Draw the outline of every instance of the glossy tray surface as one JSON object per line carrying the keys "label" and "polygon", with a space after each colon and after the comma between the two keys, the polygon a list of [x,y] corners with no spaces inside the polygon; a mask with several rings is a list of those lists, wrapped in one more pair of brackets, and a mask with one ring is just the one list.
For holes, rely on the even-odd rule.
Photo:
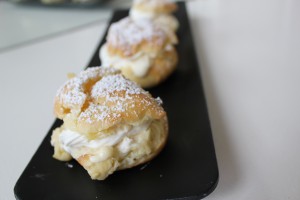
{"label": "glossy tray surface", "polygon": [[[61,125],[62,121],[56,120],[17,182],[14,189],[16,198],[23,200],[43,199],[48,200],[64,200],[68,199],[77,200],[104,199],[141,199],[145,200],[162,199],[200,199],[211,193],[218,183],[218,171],[213,141],[201,79],[185,5],[184,3],[179,3],[179,10],[175,13],[180,23],[180,28],[177,33],[180,41],[177,47],[179,58],[179,63],[176,71],[165,82],[149,91],[155,97],[160,96],[164,103],[163,106],[168,114],[170,130],[168,141],[163,151],[154,159],[148,163],[130,169],[117,172],[110,176],[104,181],[92,181],[86,171],[74,161],[65,163],[52,159],[53,148],[50,144],[50,138],[53,129]],[[112,18],[111,23],[128,15],[128,11],[121,10],[115,12]],[[100,62],[98,55],[99,48],[88,66],[98,66]],[[105,41],[105,36],[98,47]]]}

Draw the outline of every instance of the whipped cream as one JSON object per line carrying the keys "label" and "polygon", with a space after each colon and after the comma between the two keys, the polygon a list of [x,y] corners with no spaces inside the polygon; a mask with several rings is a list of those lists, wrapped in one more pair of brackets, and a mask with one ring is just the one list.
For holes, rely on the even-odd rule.
{"label": "whipped cream", "polygon": [[153,62],[153,55],[141,53],[138,53],[128,58],[122,58],[118,56],[114,55],[114,56],[109,54],[107,47],[107,45],[106,44],[101,47],[100,52],[100,56],[102,63],[103,67],[109,67],[111,66],[118,69],[122,69],[124,67],[130,67],[135,75],[139,77],[142,77],[146,75]]}
{"label": "whipped cream", "polygon": [[90,148],[97,152],[96,155],[91,157],[91,162],[99,162],[108,159],[113,153],[111,147],[118,145],[117,148],[121,154],[125,154],[129,152],[133,143],[132,139],[130,137],[142,132],[143,131],[147,130],[150,124],[150,121],[147,121],[137,126],[125,125],[120,127],[115,130],[115,132],[105,137],[93,140],[89,140],[83,135],[77,132],[67,129],[63,130],[60,135],[59,138],[60,141],[64,150],[72,155],[75,159],[86,153],[79,151],[83,148]]}

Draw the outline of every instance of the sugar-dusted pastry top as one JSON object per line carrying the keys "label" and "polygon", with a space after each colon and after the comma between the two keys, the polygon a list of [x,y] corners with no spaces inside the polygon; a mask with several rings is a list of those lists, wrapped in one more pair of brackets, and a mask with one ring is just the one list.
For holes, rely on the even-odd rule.
{"label": "sugar-dusted pastry top", "polygon": [[168,131],[168,123],[166,114],[162,107],[160,106],[162,102],[159,98],[155,99],[148,93],[135,83],[125,78],[118,70],[111,68],[94,67],[88,69],[67,81],[58,91],[55,100],[55,114],[65,123],[53,131],[51,138],[51,144],[54,148],[53,158],[63,161],[67,161],[74,159],[87,170],[92,179],[103,180],[115,171],[132,167],[148,161],[156,156],[162,149],[167,141]]}
{"label": "sugar-dusted pastry top", "polygon": [[151,95],[133,82],[128,80],[121,75],[119,71],[112,68],[93,67],[88,69],[77,76],[69,80],[59,89],[55,98],[55,113],[57,117],[64,120],[65,126],[72,130],[85,134],[95,133],[113,126],[123,121],[127,123],[133,123],[148,116],[154,119],[160,119],[166,115],[164,111],[157,100],[153,99]]}
{"label": "sugar-dusted pastry top", "polygon": [[158,26],[149,20],[132,20],[129,16],[117,22],[112,24],[109,30],[107,38],[108,51],[113,55],[116,55],[124,57],[128,57],[132,56],[138,52],[143,51],[150,52],[157,52],[165,48],[166,45],[176,43],[177,39],[175,34],[171,35],[165,32],[164,29]]}

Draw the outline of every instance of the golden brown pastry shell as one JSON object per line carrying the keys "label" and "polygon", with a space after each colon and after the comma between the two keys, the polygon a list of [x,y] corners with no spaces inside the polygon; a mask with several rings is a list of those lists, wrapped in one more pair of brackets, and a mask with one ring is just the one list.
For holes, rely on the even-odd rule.
{"label": "golden brown pastry shell", "polygon": [[170,49],[172,50],[162,52],[155,58],[154,59],[153,63],[150,67],[149,70],[145,76],[141,77],[135,75],[130,66],[125,66],[121,68],[122,74],[129,79],[139,84],[141,87],[146,88],[150,88],[158,85],[169,77],[170,75],[176,68],[178,60],[178,56],[175,48]]}

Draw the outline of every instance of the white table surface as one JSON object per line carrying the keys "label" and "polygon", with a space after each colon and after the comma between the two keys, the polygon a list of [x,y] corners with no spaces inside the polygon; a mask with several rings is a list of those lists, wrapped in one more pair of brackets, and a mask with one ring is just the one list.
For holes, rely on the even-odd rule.
{"label": "white table surface", "polygon": [[[210,200],[270,200],[298,200],[300,196],[300,126],[300,36],[300,2],[296,0],[200,0],[188,2],[188,8],[198,57],[201,64],[202,77],[208,104],[220,174],[219,184],[214,192],[205,199]],[[54,120],[52,109],[53,98],[57,89],[64,81],[68,72],[78,72],[86,66],[103,34],[106,24],[101,22],[97,22],[59,34],[36,42],[5,50],[0,52],[0,89],[1,93],[0,104],[1,114],[0,167],[0,200],[14,200],[13,186],[38,147]],[[3,17],[0,13],[0,30],[3,31]]]}

